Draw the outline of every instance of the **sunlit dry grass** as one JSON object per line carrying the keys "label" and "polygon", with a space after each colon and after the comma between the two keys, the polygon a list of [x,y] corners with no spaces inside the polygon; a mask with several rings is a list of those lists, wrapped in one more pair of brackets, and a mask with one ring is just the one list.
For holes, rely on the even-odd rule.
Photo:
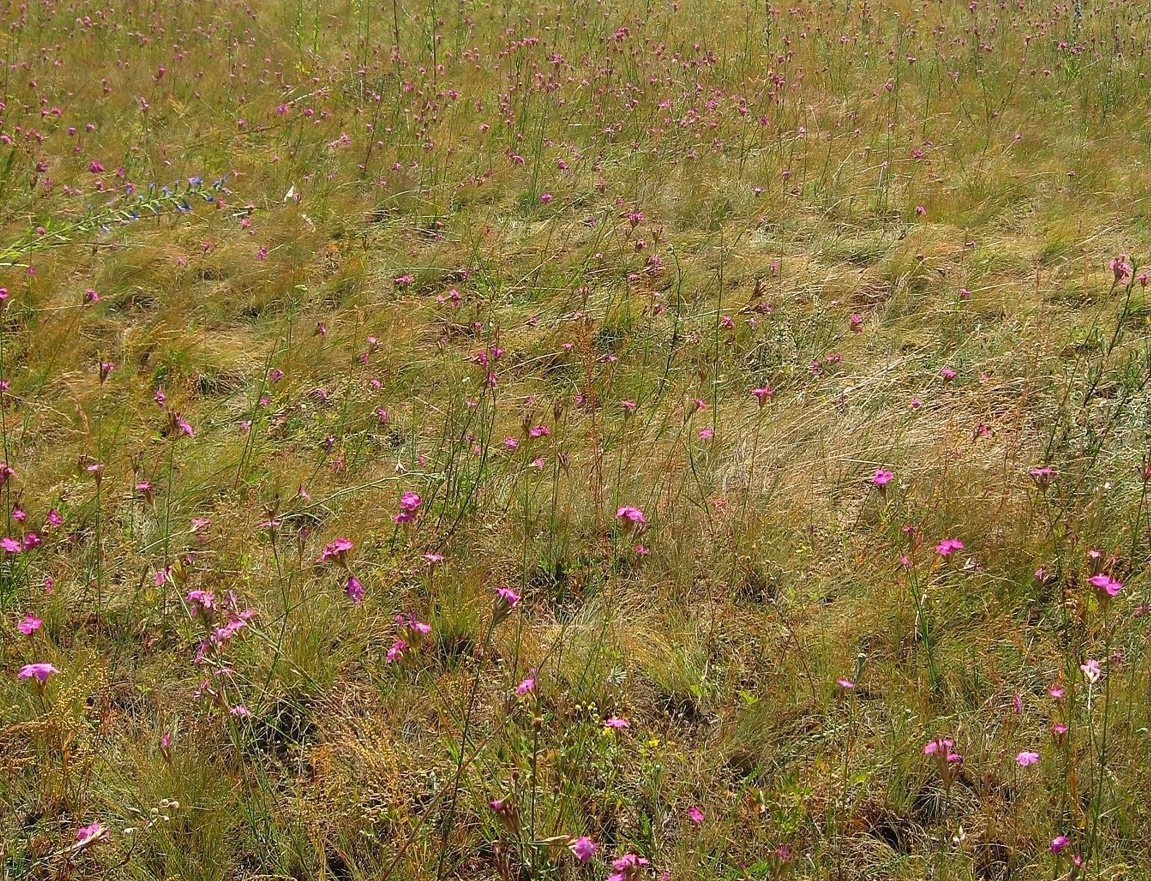
{"label": "sunlit dry grass", "polygon": [[725,0],[647,4],[106,3],[43,1],[3,9],[0,133],[0,503],[0,860],[4,878],[359,879],[872,879],[1145,878],[1149,852],[1147,593],[1151,308],[1141,264],[1148,251],[1148,10],[1129,2],[743,4]]}

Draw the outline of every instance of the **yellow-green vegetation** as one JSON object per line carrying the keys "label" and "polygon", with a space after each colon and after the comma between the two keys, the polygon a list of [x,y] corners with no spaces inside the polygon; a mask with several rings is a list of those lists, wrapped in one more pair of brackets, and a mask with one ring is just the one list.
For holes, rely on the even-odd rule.
{"label": "yellow-green vegetation", "polygon": [[1151,558],[1151,302],[1146,291],[1151,6],[1130,0],[878,0],[444,3],[35,0],[2,8],[0,183],[0,863],[3,879],[536,880],[1151,878],[1150,671],[1144,620]]}

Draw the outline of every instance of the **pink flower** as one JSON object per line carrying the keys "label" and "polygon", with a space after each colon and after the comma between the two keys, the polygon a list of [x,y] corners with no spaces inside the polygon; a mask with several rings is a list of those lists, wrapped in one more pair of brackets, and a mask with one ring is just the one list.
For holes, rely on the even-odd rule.
{"label": "pink flower", "polygon": [[393,519],[396,524],[411,522],[415,519],[415,513],[422,504],[422,500],[420,496],[414,492],[407,491],[402,494],[400,501],[400,512],[393,516]]}
{"label": "pink flower", "polygon": [[944,366],[939,372],[940,377],[944,380],[945,383],[953,380],[957,375],[957,371],[948,366]]}
{"label": "pink flower", "polygon": [[394,620],[397,625],[408,630],[413,634],[418,635],[425,635],[431,632],[431,625],[419,621],[414,613],[401,613],[396,615]]}
{"label": "pink flower", "polygon": [[317,562],[324,563],[333,560],[341,564],[345,563],[347,554],[353,547],[353,543],[348,539],[340,536],[325,546]]}
{"label": "pink flower", "polygon": [[1102,670],[1098,661],[1094,659],[1089,659],[1079,666],[1086,680],[1090,684],[1095,684],[1102,678]]}
{"label": "pink flower", "polygon": [[927,742],[923,748],[924,755],[933,755],[941,751],[949,750],[953,743],[951,739],[941,739],[937,738]]}
{"label": "pink flower", "polygon": [[1047,465],[1030,468],[1028,474],[1041,491],[1046,491],[1056,475],[1055,469],[1052,466]]}
{"label": "pink flower", "polygon": [[[188,592],[185,598],[188,605],[193,607],[193,612],[207,613],[215,607],[215,596],[213,592],[196,589]],[[157,579],[157,585],[163,584],[163,577]],[[163,570],[158,574],[162,576],[165,574]]]}
{"label": "pink flower", "polygon": [[0,548],[7,553],[12,554],[19,553],[22,549],[22,545],[20,541],[10,537],[0,538]]}
{"label": "pink flower", "polygon": [[38,683],[42,684],[46,683],[50,675],[60,672],[55,666],[50,663],[41,662],[37,663],[28,664],[22,667],[18,674],[18,679],[35,679]]}
{"label": "pink flower", "polygon": [[1031,751],[1022,751],[1017,754],[1015,761],[1021,767],[1027,767],[1039,763],[1039,753]]}
{"label": "pink flower", "polygon": [[350,575],[346,585],[346,594],[352,602],[357,604],[361,602],[365,593],[363,585],[355,575]]}
{"label": "pink flower", "polygon": [[1048,688],[1048,695],[1057,701],[1065,695],[1065,689],[1059,685],[1053,685]]}
{"label": "pink flower", "polygon": [[501,586],[496,589],[497,599],[497,603],[505,606],[509,610],[515,607],[521,601],[521,596],[515,592],[512,588],[505,586]]}
{"label": "pink flower", "polygon": [[688,817],[693,824],[698,825],[704,821],[705,816],[702,810],[697,806],[691,806],[688,811]]}
{"label": "pink flower", "polygon": [[79,849],[86,847],[107,836],[107,831],[100,823],[96,822],[81,828],[77,832],[77,843],[76,848]]}
{"label": "pink flower", "polygon": [[1132,267],[1127,261],[1127,255],[1122,255],[1109,261],[1106,267],[1112,270],[1116,282],[1121,283],[1131,276],[1132,272]]}
{"label": "pink flower", "polygon": [[407,647],[407,643],[402,639],[397,639],[387,651],[385,659],[386,663],[391,664],[397,662],[402,658],[403,654]]}
{"label": "pink flower", "polygon": [[625,729],[630,728],[630,723],[627,719],[613,715],[607,718],[604,723],[604,726],[609,729]]}
{"label": "pink flower", "polygon": [[489,802],[489,806],[499,819],[510,831],[518,832],[519,826],[519,818],[515,803],[510,796],[500,799],[494,799]]}
{"label": "pink flower", "polygon": [[633,853],[628,853],[611,862],[612,873],[605,881],[636,881],[640,876],[644,867],[650,865],[648,860]]}
{"label": "pink flower", "polygon": [[885,488],[890,482],[894,476],[892,472],[878,467],[871,480],[874,485],[881,489]]}
{"label": "pink flower", "polygon": [[249,708],[244,705],[233,705],[229,711],[232,716],[240,718],[252,718],[253,715]]}
{"label": "pink flower", "polygon": [[584,835],[572,841],[569,847],[572,852],[580,863],[586,863],[590,861],[598,849],[597,845],[589,838]]}
{"label": "pink flower", "polygon": [[963,765],[963,756],[952,750],[953,741],[946,738],[937,738],[928,742],[923,749],[924,754],[934,757],[941,778],[945,786],[949,788],[957,777]]}
{"label": "pink flower", "polygon": [[616,519],[623,521],[635,526],[646,526],[646,519],[644,513],[639,509],[632,506],[625,505],[618,508],[616,514]]}
{"label": "pink flower", "polygon": [[63,518],[56,509],[51,509],[47,517],[47,523],[54,528],[63,524]]}
{"label": "pink flower", "polygon": [[849,679],[840,677],[836,681],[836,685],[845,690],[852,690],[855,686],[853,682]]}
{"label": "pink flower", "polygon": [[550,435],[550,428],[545,425],[537,425],[529,429],[528,433],[530,438],[538,438]]}
{"label": "pink flower", "polygon": [[26,636],[30,636],[42,627],[42,620],[28,612],[24,617],[17,625],[19,631]]}
{"label": "pink flower", "polygon": [[1050,852],[1055,855],[1058,855],[1070,845],[1070,839],[1064,835],[1058,835],[1051,841],[1050,848]]}
{"label": "pink flower", "polygon": [[1091,575],[1099,574],[1103,569],[1106,564],[1106,561],[1103,552],[1095,549],[1091,549],[1086,553],[1091,569]]}
{"label": "pink flower", "polygon": [[768,385],[751,389],[751,394],[755,397],[760,407],[764,406],[774,395],[774,390]]}
{"label": "pink flower", "polygon": [[1122,589],[1122,583],[1113,579],[1108,575],[1104,573],[1100,573],[1088,579],[1089,583],[1100,597],[1102,599],[1115,597]]}
{"label": "pink flower", "polygon": [[964,549],[965,546],[961,539],[954,538],[947,538],[942,540],[936,545],[935,549],[942,557],[947,557],[956,551]]}
{"label": "pink flower", "polygon": [[536,685],[536,671],[533,669],[526,678],[517,685],[514,692],[519,696],[525,696],[534,690]]}

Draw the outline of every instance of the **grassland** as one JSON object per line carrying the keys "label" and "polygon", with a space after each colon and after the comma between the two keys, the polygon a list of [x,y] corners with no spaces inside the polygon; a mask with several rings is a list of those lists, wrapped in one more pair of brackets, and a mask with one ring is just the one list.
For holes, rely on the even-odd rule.
{"label": "grassland", "polygon": [[624,2],[161,2],[35,0],[0,13],[0,304],[0,866],[6,879],[616,880],[1151,878],[1151,684],[1145,620],[1151,552],[1151,305],[1140,263],[1149,255],[1151,7],[1135,2]]}

